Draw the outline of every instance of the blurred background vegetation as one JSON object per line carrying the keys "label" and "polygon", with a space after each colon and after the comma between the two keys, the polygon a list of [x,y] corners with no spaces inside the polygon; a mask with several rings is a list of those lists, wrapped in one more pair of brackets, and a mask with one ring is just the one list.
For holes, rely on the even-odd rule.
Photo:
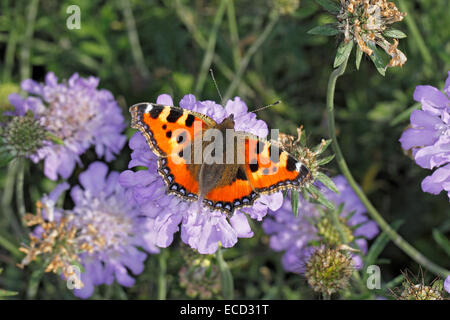
{"label": "blurred background vegetation", "polygon": [[[281,99],[282,104],[258,113],[270,126],[292,135],[301,123],[307,131],[309,144],[314,145],[327,136],[325,103],[326,87],[338,43],[336,39],[306,34],[311,27],[329,22],[330,16],[312,0],[300,0],[298,9],[287,15],[275,16],[272,11],[277,4],[289,2],[280,0],[235,0],[221,9],[220,1],[192,0],[57,1],[45,0],[18,1],[2,0],[0,6],[0,104],[7,105],[7,94],[19,86],[21,80],[30,77],[41,82],[48,71],[52,71],[61,79],[69,78],[74,72],[100,77],[100,87],[111,90],[129,121],[128,106],[141,101],[155,101],[158,94],[169,92],[177,102],[187,93],[195,93],[198,99],[220,100],[208,73],[208,58],[222,93],[243,98],[251,110]],[[359,72],[351,61],[345,75],[338,81],[336,95],[336,117],[338,136],[343,152],[356,179],[388,222],[399,220],[404,222],[399,232],[430,259],[444,266],[450,266],[449,258],[436,244],[433,233],[450,234],[450,212],[446,194],[435,196],[421,192],[420,183],[430,172],[417,166],[402,150],[398,139],[409,122],[409,113],[418,106],[411,97],[417,84],[430,84],[441,89],[450,69],[450,5],[448,1],[434,0],[394,1],[400,9],[408,13],[406,20],[393,26],[408,34],[407,38],[401,40],[399,48],[408,56],[408,62],[401,68],[388,69],[385,78],[378,74],[368,57],[364,57]],[[309,298],[314,296],[300,276],[284,273],[280,264],[280,254],[271,251],[258,222],[253,222],[255,238],[240,240],[237,246],[224,253],[235,280],[235,298],[256,299],[264,298],[287,299]],[[11,218],[4,210],[0,216],[0,288],[20,292],[16,298],[67,299],[74,297],[62,281],[51,273],[43,276],[38,268],[21,270],[16,267],[23,255],[16,249],[25,238],[25,230],[11,224]],[[93,298],[157,298],[158,278],[163,270],[156,255],[147,260],[148,266],[133,288],[125,289],[117,286],[99,288]],[[390,243],[381,254],[383,282],[390,281],[406,268],[418,273],[418,267],[399,249]],[[171,248],[162,250],[167,258],[167,298],[185,298],[186,293],[179,283],[178,272],[184,263],[178,239]],[[34,211],[34,202],[54,187],[55,183],[43,178],[41,165],[30,165],[26,177],[27,211]],[[70,30],[66,27],[67,7],[75,3],[81,8],[81,30]],[[110,168],[124,170],[130,157],[127,146]],[[9,192],[5,167],[0,172],[1,193]],[[95,159],[95,153],[91,150],[82,157],[85,166]],[[326,168],[331,175],[339,174],[334,162]],[[78,168],[70,181],[73,185],[82,168]],[[246,61],[248,51],[255,50],[250,60]],[[258,46],[265,29],[267,37]],[[241,82],[235,79],[241,67]],[[236,90],[228,90],[234,79]],[[426,279],[434,279],[433,275],[425,274]],[[135,131],[128,129],[129,137]]]}

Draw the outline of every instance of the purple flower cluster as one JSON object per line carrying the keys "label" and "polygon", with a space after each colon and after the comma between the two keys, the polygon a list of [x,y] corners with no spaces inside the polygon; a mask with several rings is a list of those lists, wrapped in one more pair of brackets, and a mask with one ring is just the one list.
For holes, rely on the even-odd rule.
{"label": "purple flower cluster", "polygon": [[[286,271],[298,273],[303,273],[307,260],[317,247],[312,245],[312,242],[321,242],[316,223],[317,223],[321,216],[321,210],[314,204],[307,201],[299,195],[298,216],[296,218],[292,212],[291,202],[289,197],[285,200],[280,210],[276,211],[270,211],[269,216],[263,223],[263,228],[266,233],[270,235],[270,247],[276,251],[285,251],[282,260],[283,267]],[[337,207],[343,204],[343,208],[340,216],[347,219],[346,223],[349,228],[358,227],[352,232],[355,238],[355,242],[364,255],[368,250],[367,239],[371,239],[379,233],[378,227],[374,221],[368,219],[365,213],[365,208],[351,188],[346,180],[343,176],[336,176],[333,180],[339,191],[339,195],[323,187],[322,192],[328,200],[334,203]],[[360,255],[353,255],[354,265],[358,268],[362,268],[362,261]]]}
{"label": "purple flower cluster", "polygon": [[400,140],[403,149],[407,150],[411,149],[413,157],[419,166],[429,169],[438,168],[433,174],[425,178],[422,182],[422,187],[423,191],[434,194],[438,194],[445,189],[450,199],[450,91],[450,70],[442,92],[434,87],[427,85],[417,86],[414,95],[414,100],[421,103],[421,109],[413,111],[410,117],[411,127],[402,133]]}
{"label": "purple flower cluster", "polygon": [[[175,232],[179,231],[181,224],[181,240],[202,254],[213,254],[218,248],[219,244],[226,248],[234,246],[239,238],[248,238],[254,236],[244,212],[252,218],[260,221],[267,213],[267,209],[276,210],[282,205],[282,194],[278,193],[270,196],[261,196],[255,203],[253,207],[237,211],[228,219],[226,215],[218,211],[212,211],[197,202],[191,203],[185,201],[176,196],[165,194],[166,187],[162,179],[157,172],[157,158],[150,149],[141,133],[137,133],[130,139],[129,146],[133,150],[129,164],[129,168],[134,168],[140,166],[146,167],[146,170],[133,171],[127,170],[121,173],[119,181],[127,190],[128,195],[134,199],[140,206],[140,213],[150,218],[144,222],[151,231],[144,236],[160,247],[167,247],[172,243]],[[234,113],[235,130],[249,132],[264,138],[268,133],[268,128],[264,121],[256,119],[256,114],[248,112],[245,103],[238,97],[227,102],[225,108],[212,101],[197,101],[193,95],[186,95],[180,102],[180,107],[207,115],[219,123],[229,115]],[[157,103],[168,105],[174,105],[171,96],[163,94],[158,97]]]}
{"label": "purple flower cluster", "polygon": [[70,226],[76,228],[77,232],[75,240],[79,245],[88,244],[90,249],[81,251],[79,255],[84,270],[81,274],[82,288],[73,290],[75,295],[82,298],[87,298],[93,294],[94,286],[102,284],[111,285],[115,279],[120,284],[128,287],[133,285],[135,281],[129,274],[128,270],[138,276],[144,269],[144,264],[147,254],[137,248],[142,248],[151,253],[158,253],[159,249],[145,236],[151,231],[147,229],[146,217],[140,216],[138,207],[126,197],[125,192],[118,182],[119,173],[113,171],[108,174],[108,166],[102,162],[93,162],[86,171],[80,174],[79,179],[81,186],[76,186],[71,189],[70,194],[75,205],[72,210],[57,209],[54,205],[61,193],[70,187],[67,183],[61,184],[47,197],[42,200],[46,207],[45,218],[50,220],[59,218],[64,215],[70,219]]}
{"label": "purple flower cluster", "polygon": [[97,89],[100,80],[94,77],[82,78],[75,73],[67,82],[59,83],[56,76],[51,72],[46,75],[44,84],[38,83],[31,79],[24,80],[21,85],[21,89],[31,94],[26,99],[16,93],[11,94],[9,98],[11,105],[15,107],[14,111],[8,114],[15,116],[23,116],[31,110],[45,130],[61,141],[62,144],[48,142],[35,154],[30,157],[36,163],[44,158],[44,172],[47,177],[53,180],[57,179],[59,174],[62,178],[68,178],[72,173],[79,158],[90,146],[94,146],[98,157],[105,157],[105,161],[111,161],[114,157],[123,147],[127,138],[121,134],[126,125],[120,108],[109,90]]}

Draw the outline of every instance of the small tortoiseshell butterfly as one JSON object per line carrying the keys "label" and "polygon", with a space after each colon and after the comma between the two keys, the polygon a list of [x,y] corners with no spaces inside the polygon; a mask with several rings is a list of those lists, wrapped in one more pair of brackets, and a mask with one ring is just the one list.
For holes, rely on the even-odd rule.
{"label": "small tortoiseshell butterfly", "polygon": [[[151,103],[138,103],[129,108],[132,118],[131,127],[140,130],[146,139],[150,148],[158,157],[158,172],[163,178],[167,187],[167,192],[178,196],[190,201],[202,200],[205,205],[212,209],[232,214],[236,209],[253,205],[254,201],[262,194],[269,194],[286,189],[298,189],[307,181],[311,180],[311,174],[307,167],[296,159],[275,142],[270,142],[248,133],[234,131],[234,122],[232,114],[219,124],[206,115],[177,107],[163,105]],[[231,148],[224,148],[229,145],[218,139],[205,139],[209,132],[220,132],[224,138],[229,130],[243,142],[239,148],[239,143],[233,143]],[[211,149],[213,158],[216,150],[223,151],[218,161],[212,162],[202,161],[202,156],[200,152],[200,161],[196,161],[195,151],[200,147],[203,152]],[[243,159],[242,163],[237,159]]]}

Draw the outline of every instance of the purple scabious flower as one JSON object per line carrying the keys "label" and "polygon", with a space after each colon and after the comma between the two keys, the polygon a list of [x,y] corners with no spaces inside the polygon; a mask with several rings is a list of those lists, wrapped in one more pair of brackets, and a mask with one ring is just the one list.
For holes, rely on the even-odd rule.
{"label": "purple scabious flower", "polygon": [[30,110],[46,131],[63,143],[59,144],[48,141],[34,154],[29,157],[34,163],[44,159],[44,173],[48,178],[55,180],[60,176],[66,179],[73,173],[76,163],[80,163],[79,156],[93,145],[98,157],[104,157],[106,161],[111,161],[123,147],[127,138],[121,134],[126,125],[120,108],[110,91],[103,89],[97,89],[100,80],[94,77],[82,78],[77,74],[72,75],[67,82],[59,83],[56,76],[51,72],[45,76],[45,83],[41,84],[31,79],[24,80],[21,84],[21,89],[31,94],[26,99],[15,93],[9,95],[9,100],[15,110],[6,114],[13,116],[23,116]]}
{"label": "purple scabious flower", "polygon": [[415,162],[420,166],[427,169],[438,168],[433,174],[425,178],[422,183],[422,190],[434,194],[438,194],[443,190],[447,191],[450,199],[450,97],[450,71],[444,87],[443,92],[431,86],[417,86],[414,95],[414,99],[421,104],[421,109],[413,111],[410,117],[411,127],[403,132],[400,141],[403,149],[407,150],[411,149]]}
{"label": "purple scabious flower", "polygon": [[[299,200],[297,217],[293,214],[291,203],[289,197],[285,200],[281,208],[276,211],[269,211],[269,216],[263,223],[263,229],[270,237],[270,247],[276,251],[284,251],[282,262],[283,268],[287,271],[297,273],[304,273],[304,268],[308,259],[317,248],[320,248],[312,243],[319,243],[324,242],[321,233],[324,225],[322,209],[307,201],[300,195]],[[367,243],[367,239],[372,239],[380,232],[375,222],[371,220],[365,215],[366,211],[364,207],[343,176],[336,176],[333,180],[339,191],[339,195],[324,187],[322,192],[327,199],[334,203],[336,207],[343,206],[340,216],[348,227],[355,242],[363,254],[367,253],[368,248]],[[358,269],[362,267],[362,261],[360,255],[353,255],[354,264]]]}
{"label": "purple scabious flower", "polygon": [[81,186],[76,186],[71,189],[71,197],[74,202],[72,224],[78,231],[77,240],[82,243],[88,243],[91,247],[89,251],[81,253],[81,259],[85,272],[81,274],[81,279],[84,285],[83,289],[74,289],[75,296],[86,298],[92,294],[95,285],[104,284],[111,285],[115,278],[119,284],[129,287],[133,285],[135,281],[129,274],[128,269],[135,275],[142,273],[147,254],[137,248],[144,248],[148,253],[159,253],[158,249],[145,235],[151,231],[147,229],[146,217],[140,216],[137,204],[127,198],[124,190],[118,182],[119,173],[113,171],[108,174],[108,166],[101,162],[93,162],[86,171],[80,174],[79,179]]}
{"label": "purple scabious flower", "polygon": [[[245,213],[252,218],[260,221],[267,213],[267,209],[276,210],[282,205],[282,194],[278,193],[269,196],[263,195],[255,203],[253,207],[235,211],[232,217],[228,218],[224,213],[217,211],[212,211],[197,202],[187,202],[174,195],[166,195],[166,187],[162,179],[157,172],[157,156],[150,150],[144,137],[138,132],[130,140],[129,145],[132,150],[129,168],[141,166],[146,167],[146,170],[133,171],[127,170],[121,173],[119,181],[127,190],[128,195],[134,199],[140,206],[140,213],[150,218],[144,222],[151,231],[144,236],[160,247],[167,247],[172,243],[175,232],[179,231],[181,226],[181,240],[202,254],[213,254],[218,248],[219,244],[226,248],[234,246],[240,238],[248,238],[254,236],[252,232]],[[268,128],[264,121],[256,119],[256,114],[248,112],[246,104],[238,97],[227,102],[225,108],[212,101],[197,101],[194,95],[189,94],[183,97],[179,104],[182,108],[195,111],[207,115],[219,123],[229,115],[234,114],[235,127],[236,131],[246,131],[261,137],[267,136]],[[157,103],[168,105],[173,105],[173,99],[168,95],[164,94],[157,97]]]}
{"label": "purple scabious flower", "polygon": [[[142,217],[136,204],[127,197],[125,191],[118,182],[119,172],[111,171],[108,176],[108,166],[102,162],[93,162],[79,177],[80,184],[72,188],[70,194],[75,206],[70,210],[63,210],[54,206],[61,193],[70,187],[67,183],[59,184],[49,196],[44,196],[41,202],[44,204],[43,217],[48,221],[58,221],[63,217],[67,218],[69,230],[77,230],[71,243],[71,252],[75,251],[79,261],[84,269],[81,275],[82,289],[74,289],[74,294],[81,298],[87,298],[91,296],[96,285],[106,284],[111,285],[115,279],[120,284],[128,287],[133,285],[135,281],[130,275],[128,269],[135,275],[142,273],[147,253],[137,248],[142,248],[149,253],[158,253],[159,249],[145,235],[151,231],[147,229],[146,217]],[[39,237],[43,229],[39,227],[32,232]],[[65,261],[69,267],[72,262]]]}

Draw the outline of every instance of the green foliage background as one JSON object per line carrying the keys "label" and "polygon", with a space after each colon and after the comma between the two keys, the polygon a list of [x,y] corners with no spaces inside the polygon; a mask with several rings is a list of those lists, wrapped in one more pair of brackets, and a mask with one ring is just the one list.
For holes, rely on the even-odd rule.
{"label": "green foliage background", "polygon": [[[2,0],[0,6],[0,104],[6,104],[6,86],[18,85],[21,79],[28,77],[41,81],[47,71],[52,71],[61,79],[69,78],[74,72],[100,77],[100,87],[111,90],[129,121],[128,106],[141,101],[155,101],[158,94],[169,93],[178,101],[187,93],[196,93],[198,99],[220,100],[208,74],[203,90],[195,90],[199,75],[206,72],[201,67],[219,1],[193,0],[62,1],[40,0],[24,1]],[[415,105],[412,95],[416,85],[427,84],[442,88],[450,67],[450,5],[448,1],[434,0],[395,1],[402,11],[408,11],[407,19],[393,26],[407,34],[408,38],[400,40],[400,49],[408,56],[408,62],[401,68],[389,69],[385,77],[379,75],[368,57],[364,57],[359,72],[351,62],[346,73],[338,82],[336,94],[336,118],[339,140],[349,165],[357,180],[387,221],[404,221],[399,232],[426,256],[444,266],[450,267],[449,257],[436,243],[432,231],[449,235],[450,225],[449,201],[445,194],[435,196],[421,192],[420,183],[430,172],[417,166],[402,150],[398,139],[408,124],[409,113]],[[300,7],[291,15],[281,17],[268,37],[252,58],[234,95],[240,95],[251,109],[282,100],[283,104],[258,113],[270,126],[292,135],[301,123],[307,131],[309,144],[314,145],[327,136],[325,103],[326,87],[338,43],[336,38],[310,35],[306,32],[316,25],[329,22],[329,16],[313,0],[301,0]],[[255,238],[241,239],[235,247],[223,253],[235,279],[235,298],[252,299],[268,298],[281,299],[311,298],[315,296],[300,276],[283,273],[280,263],[281,255],[271,250],[258,222],[252,222]],[[227,10],[217,32],[217,39],[212,67],[220,90],[225,93],[245,53],[258,37],[268,23],[273,4],[270,0],[234,0],[234,12]],[[0,279],[0,288],[19,292],[15,298],[70,299],[74,297],[58,277],[50,274],[42,276],[38,268],[32,266],[22,271],[16,267],[22,256],[16,249],[25,238],[25,230],[11,227],[11,218],[4,211],[0,216],[0,265],[3,269]],[[137,277],[137,284],[129,289],[101,286],[93,298],[153,299],[158,297],[158,277],[167,277],[167,299],[186,298],[185,292],[178,284],[178,271],[184,263],[180,256],[180,240],[176,239],[172,248],[163,250],[167,258],[167,271],[162,275],[158,256],[149,256],[145,273]],[[419,268],[395,246],[388,244],[381,256],[382,279],[385,283],[398,276],[401,270],[409,268],[416,274]],[[29,166],[25,179],[28,211],[33,211],[33,203],[54,187],[55,183],[43,178],[41,164]],[[81,9],[81,30],[70,30],[66,27],[67,7],[75,2]],[[111,164],[111,169],[124,170],[130,157],[129,148],[124,148],[118,159]],[[2,194],[8,191],[7,171],[4,167],[0,172],[0,185]],[[81,158],[85,167],[95,159],[95,153],[91,150]],[[339,173],[333,161],[327,168],[331,176]],[[73,185],[82,168],[78,168],[69,182]],[[138,37],[141,48],[129,42],[134,36]],[[433,280],[432,274],[425,274],[425,278]],[[135,131],[127,129],[129,137]]]}

